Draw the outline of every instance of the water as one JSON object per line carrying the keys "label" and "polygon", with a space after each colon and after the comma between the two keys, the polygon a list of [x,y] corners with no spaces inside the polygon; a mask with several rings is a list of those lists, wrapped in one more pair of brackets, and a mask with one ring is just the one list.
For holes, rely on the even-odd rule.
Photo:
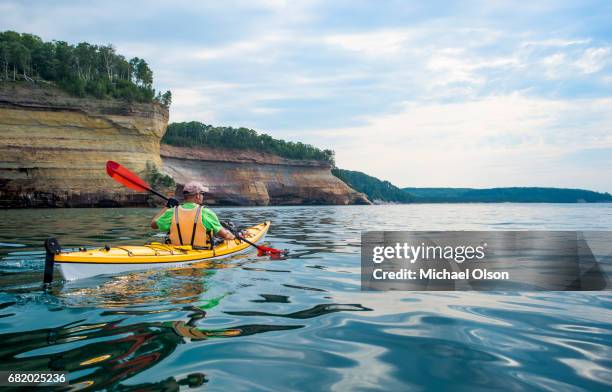
{"label": "water", "polygon": [[468,391],[498,388],[506,390],[610,390],[612,383],[612,296],[607,292],[462,293],[456,292],[361,292],[359,277],[360,231],[365,230],[612,230],[612,205],[493,204],[489,205],[428,205],[240,208],[216,209],[220,216],[245,223],[273,220],[267,241],[274,247],[291,249],[291,256],[281,261],[258,257],[253,253],[224,261],[209,269],[191,268],[152,271],[56,284],[48,295],[40,291],[44,255],[41,244],[47,236],[56,235],[64,247],[141,243],[160,238],[147,228],[152,209],[0,210],[0,370],[68,370],[71,389],[154,390],[185,388],[221,390],[432,390],[455,389]]}

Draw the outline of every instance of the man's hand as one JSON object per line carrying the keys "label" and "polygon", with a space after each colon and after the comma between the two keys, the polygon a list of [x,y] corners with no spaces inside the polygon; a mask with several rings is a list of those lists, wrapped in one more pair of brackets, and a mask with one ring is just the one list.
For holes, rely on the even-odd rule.
{"label": "man's hand", "polygon": [[167,208],[171,208],[179,206],[180,204],[178,200],[174,198],[169,198],[166,205]]}
{"label": "man's hand", "polygon": [[225,240],[232,240],[236,238],[228,229],[224,228],[222,228],[222,229],[218,231],[216,235],[224,239]]}

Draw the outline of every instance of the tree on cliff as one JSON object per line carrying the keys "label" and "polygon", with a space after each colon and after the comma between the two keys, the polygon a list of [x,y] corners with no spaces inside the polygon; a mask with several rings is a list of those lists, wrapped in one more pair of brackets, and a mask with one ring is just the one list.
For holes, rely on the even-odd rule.
{"label": "tree on cliff", "polygon": [[61,88],[71,94],[78,96],[92,95],[99,98],[115,98],[129,101],[150,102],[155,101],[168,107],[171,102],[170,92],[156,95],[153,87],[153,73],[145,60],[136,57],[128,61],[123,55],[118,55],[112,45],[98,45],[82,42],[76,45],[71,45],[63,41],[43,42],[40,37],[30,34],[21,34],[11,31],[0,32],[0,74],[0,81],[15,81],[22,80],[31,82],[44,81],[54,82]]}
{"label": "tree on cliff", "polygon": [[144,59],[140,59],[137,63],[135,69],[135,75],[136,83],[148,88],[150,88],[153,82],[153,73],[148,66],[148,65]]}
{"label": "tree on cliff", "polygon": [[162,93],[158,92],[158,96],[156,96],[156,100],[162,104],[163,106],[168,107],[171,105],[172,99],[172,95],[170,91],[166,91],[163,95]]}
{"label": "tree on cliff", "polygon": [[8,80],[9,76],[8,77],[9,59],[9,46],[7,42],[0,42],[0,59],[2,62],[4,73],[4,80]]}
{"label": "tree on cliff", "polygon": [[117,56],[115,52],[115,48],[111,44],[99,47],[99,51],[102,58],[104,67],[106,72],[106,75],[109,81],[113,80],[115,64],[115,59]]}
{"label": "tree on cliff", "polygon": [[266,134],[259,134],[254,130],[246,128],[216,127],[194,121],[190,122],[174,123],[169,125],[161,143],[179,146],[200,146],[233,149],[246,149],[265,152],[291,159],[300,159],[322,161],[334,166],[334,152],[328,149],[322,150],[311,145],[299,142],[295,143],[273,138]]}
{"label": "tree on cliff", "polygon": [[351,187],[359,192],[365,193],[371,201],[402,203],[409,203],[415,200],[413,196],[395,186],[388,181],[382,180],[368,175],[362,172],[334,168],[332,171],[333,174]]}

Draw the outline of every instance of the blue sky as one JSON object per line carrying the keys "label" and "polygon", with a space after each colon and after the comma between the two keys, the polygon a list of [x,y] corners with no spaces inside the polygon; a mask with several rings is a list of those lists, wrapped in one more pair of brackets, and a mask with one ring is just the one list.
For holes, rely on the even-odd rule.
{"label": "blue sky", "polygon": [[455,186],[459,187],[536,186],[577,187],[612,192],[612,1],[453,1],[298,1],[265,0],[210,2],[113,1],[97,2],[73,1],[25,2],[4,0],[0,4],[0,29],[34,33],[46,40],[86,41],[101,44],[112,43],[123,55],[144,57],[154,70],[156,88],[174,92],[171,121],[195,120],[218,125],[245,126],[288,140],[301,141],[336,150],[338,167],[363,171],[401,186]]}

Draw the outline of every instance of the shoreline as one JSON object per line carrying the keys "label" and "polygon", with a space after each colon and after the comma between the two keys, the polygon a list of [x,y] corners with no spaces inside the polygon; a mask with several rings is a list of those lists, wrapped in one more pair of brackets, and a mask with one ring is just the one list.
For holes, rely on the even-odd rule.
{"label": "shoreline", "polygon": [[[612,205],[612,202],[603,201],[601,202],[588,202],[584,203],[570,202],[441,202],[389,203],[383,203],[367,205],[365,204],[284,204],[268,205],[264,206],[260,205],[205,205],[209,208],[237,209],[242,208],[259,208],[257,209],[274,208],[309,207],[313,208],[320,207],[382,207],[395,206],[426,205],[492,205],[496,204],[503,205],[603,205],[608,204]],[[0,211],[35,210],[75,210],[80,209],[84,210],[103,209],[158,209],[164,207],[163,205],[157,206],[131,206],[89,206],[67,207],[1,207]]]}

